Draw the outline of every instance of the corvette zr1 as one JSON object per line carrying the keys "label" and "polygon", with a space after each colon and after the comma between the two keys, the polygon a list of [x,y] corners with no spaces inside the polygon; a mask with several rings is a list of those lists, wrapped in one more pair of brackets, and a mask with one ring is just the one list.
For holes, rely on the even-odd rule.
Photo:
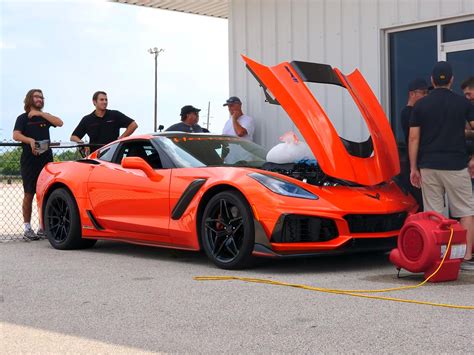
{"label": "corvette zr1", "polygon": [[[203,250],[218,267],[232,269],[247,267],[254,256],[279,257],[368,250],[388,250],[395,246],[397,236],[408,214],[415,212],[417,207],[413,198],[401,190],[391,179],[399,172],[397,147],[386,116],[368,85],[358,70],[347,76],[327,65],[302,62],[283,63],[269,68],[244,56],[248,68],[263,88],[268,101],[282,106],[296,125],[315,156],[316,161],[302,161],[289,164],[273,164],[265,161],[266,150],[257,144],[231,136],[170,132],[128,137],[108,144],[82,160],[47,164],[37,182],[37,196],[41,223],[52,246],[58,249],[90,248],[99,239],[190,250]],[[341,86],[349,91],[370,131],[369,141],[359,143],[347,141],[339,136],[324,111],[304,83],[315,82]]]}

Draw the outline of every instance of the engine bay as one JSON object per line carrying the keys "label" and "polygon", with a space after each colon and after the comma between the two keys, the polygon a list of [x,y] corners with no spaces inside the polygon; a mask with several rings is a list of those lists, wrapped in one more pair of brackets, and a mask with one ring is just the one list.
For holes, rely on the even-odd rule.
{"label": "engine bay", "polygon": [[302,160],[294,163],[280,164],[269,162],[264,163],[262,167],[263,170],[271,171],[297,179],[309,184],[317,186],[358,186],[350,182],[333,178],[325,174],[314,159],[312,160]]}

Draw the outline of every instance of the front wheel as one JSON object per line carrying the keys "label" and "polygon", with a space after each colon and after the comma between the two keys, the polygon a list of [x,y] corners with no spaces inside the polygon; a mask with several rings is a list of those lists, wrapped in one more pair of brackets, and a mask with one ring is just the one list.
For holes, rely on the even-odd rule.
{"label": "front wheel", "polygon": [[230,191],[225,191],[215,195],[208,203],[204,210],[202,221],[201,232],[203,249],[216,266],[225,269],[241,269],[249,266],[252,258],[251,254],[253,250],[255,237],[253,217],[249,206],[247,202],[238,192]]}
{"label": "front wheel", "polygon": [[91,247],[96,243],[96,240],[82,239],[81,230],[81,223],[77,205],[71,193],[62,187],[53,191],[47,200],[45,207],[44,218],[45,232],[51,245],[55,248],[64,250],[69,249],[79,249]]}

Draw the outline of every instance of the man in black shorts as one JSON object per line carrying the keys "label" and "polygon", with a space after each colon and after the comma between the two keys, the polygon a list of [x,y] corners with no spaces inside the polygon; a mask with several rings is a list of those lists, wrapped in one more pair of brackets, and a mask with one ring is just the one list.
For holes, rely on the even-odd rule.
{"label": "man in black shorts", "polygon": [[474,106],[465,98],[450,91],[453,81],[453,75],[451,66],[448,62],[441,61],[434,65],[431,78],[434,88],[429,95],[419,100],[414,106],[410,120],[409,147],[410,167],[411,171],[410,178],[413,186],[422,187],[424,207],[424,211],[434,211],[442,213],[444,209],[444,194],[448,195],[449,209],[452,216],[460,219],[460,223],[467,231],[466,253],[460,269],[467,270],[474,270],[474,259],[472,259],[472,251],[474,236],[474,200],[468,168],[469,157],[467,153],[465,138],[465,127],[467,122],[474,128]]}
{"label": "man in black shorts", "polygon": [[31,227],[32,204],[34,195],[36,191],[36,182],[41,171],[46,164],[53,161],[52,151],[48,148],[45,152],[40,152],[35,145],[35,141],[50,140],[49,127],[59,127],[63,125],[63,121],[59,118],[48,113],[42,111],[44,104],[44,99],[42,91],[38,89],[33,89],[28,91],[24,100],[24,108],[25,112],[18,117],[15,124],[13,134],[13,139],[22,143],[22,152],[20,164],[23,183],[24,193],[22,208],[24,223],[24,237],[29,240],[35,240],[40,239]]}
{"label": "man in black shorts", "polygon": [[[136,122],[119,111],[113,110],[107,110],[108,102],[107,94],[101,90],[94,93],[92,100],[95,107],[95,109],[92,113],[83,117],[79,124],[72,133],[70,140],[79,143],[83,143],[82,138],[87,134],[92,145],[91,150],[94,151],[102,146],[107,144],[117,139],[129,136],[135,131],[138,126]],[[124,133],[120,135],[120,128],[126,128]]]}

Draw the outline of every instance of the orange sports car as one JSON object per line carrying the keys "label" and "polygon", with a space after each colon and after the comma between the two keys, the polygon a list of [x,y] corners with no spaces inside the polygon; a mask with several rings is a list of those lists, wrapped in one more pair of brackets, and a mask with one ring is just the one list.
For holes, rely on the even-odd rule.
{"label": "orange sports car", "polygon": [[[191,134],[171,132],[129,137],[111,143],[81,160],[48,164],[43,170],[36,186],[41,223],[52,246],[58,249],[90,248],[99,239],[190,250],[203,250],[218,267],[232,269],[247,267],[254,256],[278,257],[369,250],[388,250],[395,246],[397,236],[408,214],[415,212],[417,206],[412,197],[402,191],[391,179],[400,171],[397,148],[386,116],[368,85],[358,70],[347,76],[327,65],[301,62],[283,63],[273,67],[268,67],[244,57],[249,69],[263,87],[268,101],[279,104],[285,109],[305,139],[316,159],[286,164],[266,163],[266,150],[257,144],[236,137],[205,134]],[[371,136],[367,142],[355,143],[340,138],[327,116],[307,87],[305,81],[338,85],[348,90],[367,124]]]}

